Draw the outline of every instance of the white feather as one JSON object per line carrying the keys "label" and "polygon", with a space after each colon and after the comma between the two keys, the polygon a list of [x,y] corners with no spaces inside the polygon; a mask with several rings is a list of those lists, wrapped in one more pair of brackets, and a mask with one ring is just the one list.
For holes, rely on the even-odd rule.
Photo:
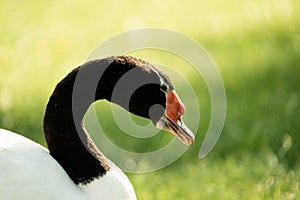
{"label": "white feather", "polygon": [[[104,176],[94,180],[90,183],[85,185],[80,185],[81,188],[87,193],[94,197],[102,196],[103,199],[114,200],[124,199],[125,200],[136,200],[136,195],[133,187],[131,183],[127,177],[117,166],[112,163],[112,167]],[[116,191],[116,187],[118,188]]]}
{"label": "white feather", "polygon": [[12,132],[0,128],[0,200],[22,200],[26,199],[37,200],[102,200],[106,199],[113,200],[135,200],[136,198],[132,185],[124,173],[119,169],[115,167],[105,175],[84,186],[79,187],[74,184],[63,169],[49,153],[47,149],[36,143],[24,137]]}

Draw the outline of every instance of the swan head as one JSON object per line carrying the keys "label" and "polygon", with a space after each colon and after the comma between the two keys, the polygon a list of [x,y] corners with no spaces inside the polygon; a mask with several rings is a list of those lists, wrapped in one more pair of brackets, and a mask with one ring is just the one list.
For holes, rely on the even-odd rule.
{"label": "swan head", "polygon": [[190,129],[183,123],[182,116],[185,112],[185,107],[177,94],[171,81],[167,75],[156,68],[151,64],[143,60],[128,56],[122,56],[114,59],[113,65],[134,66],[125,72],[116,82],[110,98],[109,100],[120,105],[132,113],[146,118],[150,119],[157,128],[169,131],[173,134],[182,142],[187,145],[194,143],[194,135]]}

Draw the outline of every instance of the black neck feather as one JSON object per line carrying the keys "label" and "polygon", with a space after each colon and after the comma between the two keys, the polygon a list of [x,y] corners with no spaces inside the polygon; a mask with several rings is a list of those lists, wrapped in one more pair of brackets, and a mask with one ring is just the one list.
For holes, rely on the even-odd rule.
{"label": "black neck feather", "polygon": [[[162,79],[172,86],[167,77],[152,66],[146,62],[132,57],[122,56],[117,57],[111,57],[104,59],[91,61],[75,69],[64,78],[56,87],[48,103],[44,119],[44,132],[50,153],[64,169],[70,177],[76,184],[89,182],[95,178],[104,175],[110,168],[110,162],[97,148],[82,125],[82,120],[85,113],[91,104],[96,100],[103,99],[116,103],[133,113],[143,117],[149,118],[149,110],[152,105],[159,104],[165,107],[165,94],[161,90],[161,83]],[[126,91],[131,89],[138,80],[145,80],[149,83],[137,88],[131,96],[129,102],[126,99]],[[123,88],[114,96],[113,91],[117,84],[125,74],[132,70],[132,74],[128,79],[124,79]],[[159,110],[153,117],[152,121],[155,122],[159,117],[163,115],[163,111]]]}

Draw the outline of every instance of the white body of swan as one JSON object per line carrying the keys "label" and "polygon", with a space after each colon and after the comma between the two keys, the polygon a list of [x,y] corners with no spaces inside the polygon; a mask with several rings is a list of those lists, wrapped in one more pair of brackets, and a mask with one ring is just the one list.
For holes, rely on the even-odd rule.
{"label": "white body of swan", "polygon": [[22,136],[4,129],[0,129],[0,200],[22,200],[26,199],[35,200],[96,200],[100,199],[107,200],[122,200],[120,199],[132,200],[137,199],[132,185],[124,173],[115,165],[104,175],[85,185],[76,186],[68,176],[64,170],[49,153],[47,149],[36,143]]}

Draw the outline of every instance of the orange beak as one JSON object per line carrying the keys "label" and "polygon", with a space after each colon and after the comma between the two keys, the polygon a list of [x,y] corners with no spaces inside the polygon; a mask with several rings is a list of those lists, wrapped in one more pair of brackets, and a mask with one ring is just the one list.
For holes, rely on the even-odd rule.
{"label": "orange beak", "polygon": [[185,108],[183,104],[179,98],[174,90],[172,90],[167,92],[166,97],[166,104],[165,113],[156,124],[156,127],[162,129],[167,130],[173,134],[183,142],[184,144],[189,145],[193,143],[195,138],[194,135],[191,130],[187,127],[185,125],[181,119],[181,117],[184,113],[185,112]]}

